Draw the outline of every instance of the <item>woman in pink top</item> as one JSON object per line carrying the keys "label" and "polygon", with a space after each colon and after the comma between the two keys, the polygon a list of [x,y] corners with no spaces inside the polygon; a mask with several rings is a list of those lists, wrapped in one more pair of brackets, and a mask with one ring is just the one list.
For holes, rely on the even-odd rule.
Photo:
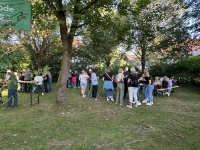
{"label": "woman in pink top", "polygon": [[76,88],[76,77],[74,73],[72,75],[72,87],[75,88]]}

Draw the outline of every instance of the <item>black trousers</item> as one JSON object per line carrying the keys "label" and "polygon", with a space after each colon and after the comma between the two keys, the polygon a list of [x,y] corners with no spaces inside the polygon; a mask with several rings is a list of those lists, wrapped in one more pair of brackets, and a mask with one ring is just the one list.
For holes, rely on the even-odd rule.
{"label": "black trousers", "polygon": [[98,85],[93,85],[92,88],[92,98],[96,98],[98,90]]}
{"label": "black trousers", "polygon": [[[24,90],[26,93],[30,92],[30,84],[28,83],[24,83]],[[23,80],[26,81],[32,81],[30,80]]]}
{"label": "black trousers", "polygon": [[125,79],[124,82],[124,95],[123,99],[126,99],[126,95],[128,91],[128,86],[127,79]]}
{"label": "black trousers", "polygon": [[76,86],[79,87],[80,87],[80,81],[77,77],[76,82]]}

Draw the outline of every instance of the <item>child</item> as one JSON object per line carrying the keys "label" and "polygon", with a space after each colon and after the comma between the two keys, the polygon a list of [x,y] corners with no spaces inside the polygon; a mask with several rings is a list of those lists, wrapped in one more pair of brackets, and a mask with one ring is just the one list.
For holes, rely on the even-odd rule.
{"label": "child", "polygon": [[72,77],[72,87],[75,88],[76,88],[76,76],[73,72]]}

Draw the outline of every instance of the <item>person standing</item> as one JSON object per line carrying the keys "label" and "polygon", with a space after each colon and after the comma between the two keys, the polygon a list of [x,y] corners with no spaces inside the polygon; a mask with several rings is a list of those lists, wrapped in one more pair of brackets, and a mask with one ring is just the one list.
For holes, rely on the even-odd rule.
{"label": "person standing", "polygon": [[147,86],[147,95],[149,102],[148,102],[145,104],[149,106],[153,105],[153,95],[154,85],[152,77],[148,74],[150,73],[146,71],[144,75],[145,75],[144,79],[145,77],[145,83]]}
{"label": "person standing", "polygon": [[140,84],[142,79],[142,75],[138,72],[139,70],[140,69],[136,68],[136,74],[138,78],[139,81],[137,95],[137,106],[141,105],[139,92],[140,88]]}
{"label": "person standing", "polygon": [[112,81],[113,79],[113,74],[109,71],[111,70],[107,68],[106,71],[106,72],[103,76],[103,82],[104,80],[103,88],[106,89],[106,94],[107,100],[108,102],[110,98],[112,102],[113,100],[114,102],[113,95],[113,89],[114,89]]}
{"label": "person standing", "polygon": [[89,77],[85,71],[86,70],[82,70],[82,72],[79,77],[80,82],[81,90],[82,97],[86,97],[85,93],[87,85],[87,80]]}
{"label": "person standing", "polygon": [[48,93],[48,90],[47,85],[49,81],[48,71],[44,70],[44,78],[43,76],[44,89],[45,93]]}
{"label": "person standing", "polygon": [[[27,68],[24,74],[24,81],[31,81],[31,75],[30,68]],[[26,83],[24,83],[24,90],[26,93],[30,92],[30,84]]]}
{"label": "person standing", "polygon": [[[136,73],[137,73],[134,67],[133,67],[129,70],[131,70],[131,74],[129,74],[128,79],[128,84],[129,100],[129,105],[127,105],[128,108],[132,108],[132,104],[135,103],[136,108],[137,107],[138,99],[137,95],[138,89],[139,79]],[[134,102],[133,100],[134,98]]]}
{"label": "person standing", "polygon": [[125,100],[126,99],[126,95],[128,91],[128,84],[127,80],[128,82],[128,77],[130,73],[128,70],[128,67],[125,67],[124,70],[124,74],[123,72],[124,76],[124,94],[123,99]]}
{"label": "person standing", "polygon": [[145,81],[145,74],[147,71],[147,69],[144,69],[144,74],[143,72],[141,83],[142,81],[143,87],[143,91],[144,101],[143,99],[142,103],[147,103],[149,100],[147,94],[147,85]]}
{"label": "person standing", "polygon": [[71,68],[68,73],[67,84],[67,88],[71,87]]}
{"label": "person standing", "polygon": [[[18,100],[17,91],[18,85],[16,76],[13,72],[12,70],[8,70],[7,72],[10,76],[8,80],[8,102],[7,107],[9,108],[14,107],[18,107]],[[14,103],[12,107],[12,104],[12,96],[14,99]]]}
{"label": "person standing", "polygon": [[[24,92],[24,83],[20,83],[19,86],[20,84],[20,88],[19,92]],[[24,81],[24,74],[25,73],[21,72],[19,78],[20,81]]]}
{"label": "person standing", "polygon": [[52,76],[50,72],[51,71],[48,71],[49,81],[48,79],[49,92],[53,91],[52,90]]}
{"label": "person standing", "polygon": [[118,71],[117,80],[116,78],[117,82],[117,91],[116,100],[116,104],[124,105],[123,104],[124,90],[124,76],[122,72],[123,72],[123,69],[119,69]]}
{"label": "person standing", "polygon": [[92,85],[91,82],[91,77],[92,69],[90,68],[87,74],[88,74],[89,78],[88,79],[88,89],[90,93]]}
{"label": "person standing", "polygon": [[76,88],[76,77],[75,73],[72,73],[71,77],[72,75],[72,87],[75,88]]}
{"label": "person standing", "polygon": [[96,98],[97,95],[98,89],[98,78],[96,74],[96,70],[94,68],[91,73],[91,77],[92,91],[92,98],[93,100],[97,100],[97,96]]}
{"label": "person standing", "polygon": [[80,82],[79,77],[80,73],[77,71],[75,71],[76,79],[76,85],[79,89],[80,85]]}

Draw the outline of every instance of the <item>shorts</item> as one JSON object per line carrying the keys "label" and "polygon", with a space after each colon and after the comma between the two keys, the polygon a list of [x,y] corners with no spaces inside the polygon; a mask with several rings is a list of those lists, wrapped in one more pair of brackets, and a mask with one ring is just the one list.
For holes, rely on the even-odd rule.
{"label": "shorts", "polygon": [[87,87],[87,83],[85,82],[80,82],[80,86]]}

